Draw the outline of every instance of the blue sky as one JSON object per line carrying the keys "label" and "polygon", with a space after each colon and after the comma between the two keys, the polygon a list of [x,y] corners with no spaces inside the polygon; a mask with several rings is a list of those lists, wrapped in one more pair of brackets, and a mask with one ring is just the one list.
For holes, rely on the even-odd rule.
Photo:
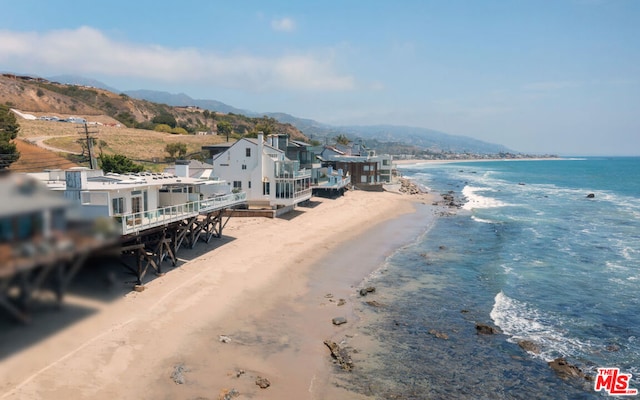
{"label": "blue sky", "polygon": [[424,127],[505,145],[517,151],[571,155],[640,155],[640,0],[563,0],[319,1],[243,1],[233,2],[184,0],[179,2],[139,1],[0,1],[0,71],[49,76],[71,73],[95,79],[121,90],[149,89],[183,93],[197,99],[212,99],[255,112],[283,112],[332,124],[393,124]]}

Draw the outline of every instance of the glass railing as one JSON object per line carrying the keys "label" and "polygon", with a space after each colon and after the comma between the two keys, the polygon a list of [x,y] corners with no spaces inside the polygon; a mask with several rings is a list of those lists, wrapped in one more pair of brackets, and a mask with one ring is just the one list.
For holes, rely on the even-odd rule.
{"label": "glass railing", "polygon": [[236,205],[246,201],[246,192],[225,195],[213,198],[209,198],[183,204],[167,206],[153,210],[126,214],[115,216],[116,220],[120,222],[123,235],[133,233],[178,221],[187,218],[198,215],[200,213],[221,209],[232,205]]}

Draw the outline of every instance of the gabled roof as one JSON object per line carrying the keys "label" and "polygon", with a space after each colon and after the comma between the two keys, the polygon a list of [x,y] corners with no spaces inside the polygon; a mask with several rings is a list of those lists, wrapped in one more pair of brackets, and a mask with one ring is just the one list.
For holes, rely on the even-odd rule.
{"label": "gabled roof", "polygon": [[[283,153],[285,152],[281,150],[268,144],[267,142],[263,142],[263,144],[265,148],[269,148],[281,153]],[[245,140],[250,142],[256,146],[259,144],[258,139],[254,138],[244,138],[240,140]]]}

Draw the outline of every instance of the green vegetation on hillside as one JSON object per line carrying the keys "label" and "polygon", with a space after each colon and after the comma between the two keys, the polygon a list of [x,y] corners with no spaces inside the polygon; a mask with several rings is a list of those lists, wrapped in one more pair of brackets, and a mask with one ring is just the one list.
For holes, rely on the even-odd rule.
{"label": "green vegetation on hillside", "polygon": [[6,169],[13,163],[19,159],[20,154],[12,140],[16,138],[20,128],[15,116],[6,105],[0,105],[0,170]]}

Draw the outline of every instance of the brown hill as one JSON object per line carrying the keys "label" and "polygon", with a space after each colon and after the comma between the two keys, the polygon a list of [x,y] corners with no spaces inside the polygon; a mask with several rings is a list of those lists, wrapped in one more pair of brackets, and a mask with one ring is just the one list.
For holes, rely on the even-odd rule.
{"label": "brown hill", "polygon": [[292,139],[309,140],[306,136],[291,124],[283,124],[272,118],[252,118],[236,114],[224,114],[209,110],[211,117],[202,109],[195,107],[175,107],[131,98],[124,94],[117,94],[103,89],[85,86],[63,84],[29,77],[6,74],[0,76],[0,102],[35,116],[54,115],[80,116],[92,121],[107,123],[119,123],[131,128],[153,129],[155,125],[152,121],[157,117],[163,115],[171,115],[179,125],[191,133],[202,131],[216,131],[218,121],[225,121],[230,123],[236,135],[246,135],[259,129],[272,131],[264,133],[277,133],[288,134]]}
{"label": "brown hill", "polygon": [[9,170],[15,172],[39,172],[48,169],[66,169],[78,166],[78,164],[74,163],[63,157],[58,155],[55,153],[19,139],[15,140],[16,146],[20,154],[20,158],[10,166]]}

